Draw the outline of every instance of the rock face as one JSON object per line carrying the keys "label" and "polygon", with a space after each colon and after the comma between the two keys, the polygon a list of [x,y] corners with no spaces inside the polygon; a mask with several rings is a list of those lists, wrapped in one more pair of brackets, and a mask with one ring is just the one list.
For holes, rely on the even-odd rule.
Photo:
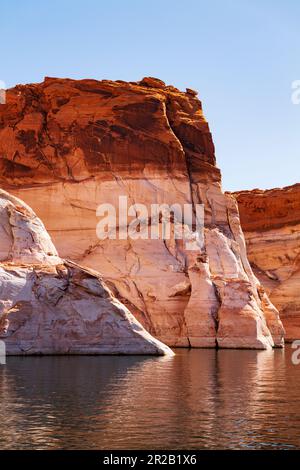
{"label": "rock face", "polygon": [[270,299],[279,310],[282,321],[286,331],[286,340],[290,341],[300,338],[300,295],[299,291],[300,281],[300,183],[296,185],[279,189],[244,191],[234,194],[238,202],[243,230],[246,237],[248,256],[254,271],[270,295]]}
{"label": "rock face", "polygon": [[0,268],[0,340],[5,342],[7,355],[44,354],[172,354],[168,347],[151,337],[128,310],[115,298],[97,273],[59,258],[52,242],[43,225],[30,208],[17,198],[10,196],[7,192],[0,190],[0,251],[1,255]]}
{"label": "rock face", "polygon": [[[262,287],[255,277],[248,262],[235,199],[221,191],[220,172],[216,166],[213,141],[196,92],[189,89],[184,93],[160,80],[148,77],[137,83],[46,78],[42,84],[19,86],[8,91],[6,104],[0,107],[0,181],[3,187],[27,202],[44,222],[60,254],[99,272],[117,297],[125,304],[149,332],[168,345],[176,346],[258,348],[262,349],[283,344],[283,329],[277,311],[270,303]],[[182,240],[143,239],[99,240],[96,234],[98,219],[95,212],[99,204],[106,203],[118,207],[119,196],[127,196],[129,204],[140,203],[150,209],[150,204],[191,204],[195,210],[196,204],[203,204],[205,209],[205,244],[197,250],[188,251]]]}

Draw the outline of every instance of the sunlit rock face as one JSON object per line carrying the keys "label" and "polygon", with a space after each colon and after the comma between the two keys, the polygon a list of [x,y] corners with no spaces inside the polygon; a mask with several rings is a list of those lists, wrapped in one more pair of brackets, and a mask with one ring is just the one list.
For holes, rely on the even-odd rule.
{"label": "sunlit rock face", "polygon": [[54,246],[43,224],[28,205],[19,200],[15,197],[0,189],[0,262],[7,262],[35,264],[58,264],[60,259]]}
{"label": "sunlit rock face", "polygon": [[[88,80],[77,81],[65,79],[48,78],[41,84],[19,86],[7,92],[7,104],[0,107],[0,181],[3,186],[26,201],[44,222],[61,256],[75,261],[100,272],[112,291],[130,310],[149,332],[168,345],[177,346],[254,348],[265,349],[283,343],[283,329],[276,309],[272,306],[252,271],[248,262],[236,204],[232,196],[222,194],[220,172],[216,166],[213,141],[196,92],[188,89],[185,93],[154,78],[146,78],[136,83]],[[119,196],[127,196],[129,205],[134,203],[145,204],[150,211],[150,204],[193,204],[203,204],[205,208],[205,244],[200,250],[188,251],[182,240],[143,239],[99,240],[96,234],[97,218],[96,209],[99,204],[109,203],[118,208]]]}
{"label": "sunlit rock face", "polygon": [[248,255],[254,271],[268,292],[271,300],[279,310],[282,321],[286,331],[286,340],[289,341],[300,338],[300,210],[300,183],[296,185],[279,189],[244,191],[234,194],[238,202],[243,230],[246,238]]}
{"label": "sunlit rock face", "polygon": [[30,208],[21,201],[0,189],[0,251],[1,255],[0,268],[0,340],[5,342],[7,355],[54,354],[172,354],[168,347],[153,338],[136,320],[129,310],[115,298],[97,273],[60,259],[53,244],[42,223]]}

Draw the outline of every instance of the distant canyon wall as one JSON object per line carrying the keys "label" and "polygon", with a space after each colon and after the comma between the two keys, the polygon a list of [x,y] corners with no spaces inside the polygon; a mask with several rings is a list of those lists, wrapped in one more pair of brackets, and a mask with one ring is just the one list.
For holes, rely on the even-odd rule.
{"label": "distant canyon wall", "polygon": [[279,310],[281,319],[286,331],[286,341],[300,339],[300,183],[296,185],[278,189],[265,190],[242,191],[234,194],[238,202],[242,227],[246,239],[248,256],[255,273],[268,292],[271,300]]}

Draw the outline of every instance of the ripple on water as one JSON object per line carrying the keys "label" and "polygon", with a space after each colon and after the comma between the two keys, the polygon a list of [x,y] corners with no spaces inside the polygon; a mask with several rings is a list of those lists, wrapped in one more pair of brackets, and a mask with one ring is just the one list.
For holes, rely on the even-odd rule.
{"label": "ripple on water", "polygon": [[166,358],[140,357],[9,357],[6,366],[0,366],[0,408],[2,425],[0,431],[0,449],[166,449],[216,449],[220,448],[243,449],[300,449],[300,368],[291,364],[289,347],[286,351],[176,350],[176,357]]}

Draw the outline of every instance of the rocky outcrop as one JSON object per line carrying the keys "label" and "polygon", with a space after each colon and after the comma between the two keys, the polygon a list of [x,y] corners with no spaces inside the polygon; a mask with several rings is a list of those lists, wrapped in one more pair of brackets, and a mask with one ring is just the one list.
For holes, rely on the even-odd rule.
{"label": "rocky outcrop", "polygon": [[79,266],[71,262],[60,259],[53,244],[42,223],[30,208],[21,201],[0,189],[0,251],[1,255],[0,266],[0,340],[5,342],[7,355],[59,354],[172,354],[169,348],[153,338],[136,320],[126,307],[115,298],[97,273]]}
{"label": "rocky outcrop", "polygon": [[[129,308],[148,331],[163,342],[173,346],[264,348],[283,344],[283,330],[277,311],[270,303],[262,287],[254,276],[246,256],[245,243],[234,198],[221,191],[220,172],[216,166],[213,141],[196,92],[188,88],[185,93],[156,79],[148,77],[137,83],[46,78],[42,84],[19,86],[7,91],[6,104],[0,107],[0,181],[3,187],[26,201],[44,222],[61,256],[69,258],[101,273],[114,294]],[[182,240],[170,239],[119,239],[120,231],[125,227],[117,227],[117,240],[99,240],[96,234],[97,219],[96,210],[99,204],[108,203],[118,208],[119,196],[127,196],[129,204],[142,203],[148,208],[153,204],[191,204],[195,212],[196,204],[203,204],[205,209],[205,242],[198,250],[187,250]]]}
{"label": "rocky outcrop", "polygon": [[279,189],[265,190],[242,191],[234,194],[238,202],[242,227],[246,238],[248,255],[254,271],[268,292],[271,300],[278,309],[286,331],[286,340],[290,341],[300,338],[300,296],[299,292],[300,280],[300,183],[296,185]]}

